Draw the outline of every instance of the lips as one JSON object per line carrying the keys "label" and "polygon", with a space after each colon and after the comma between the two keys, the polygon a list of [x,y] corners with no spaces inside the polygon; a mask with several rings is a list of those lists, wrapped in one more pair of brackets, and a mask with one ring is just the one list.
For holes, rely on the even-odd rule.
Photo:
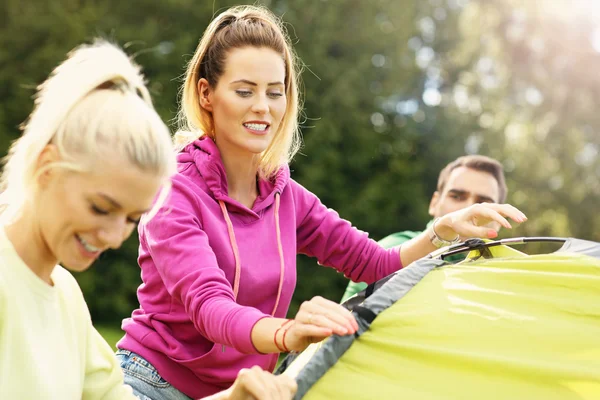
{"label": "lips", "polygon": [[87,252],[95,254],[95,253],[99,253],[101,250],[101,249],[90,244],[84,239],[80,236],[76,234],[75,236],[79,242]]}
{"label": "lips", "polygon": [[249,121],[251,122],[242,123],[245,128],[253,133],[258,134],[264,134],[268,132],[271,125],[263,121]]}

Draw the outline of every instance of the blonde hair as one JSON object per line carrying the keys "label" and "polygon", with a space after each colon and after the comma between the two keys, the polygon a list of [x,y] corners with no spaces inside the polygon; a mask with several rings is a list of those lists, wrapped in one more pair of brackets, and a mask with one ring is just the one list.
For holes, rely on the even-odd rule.
{"label": "blonde hair", "polygon": [[5,213],[13,217],[30,194],[37,177],[42,171],[38,170],[37,159],[48,144],[55,145],[62,160],[47,167],[61,167],[75,171],[86,171],[101,157],[123,157],[139,168],[165,178],[165,184],[156,204],[162,203],[170,186],[169,177],[176,172],[176,162],[168,129],[154,109],[140,69],[124,52],[114,45],[102,40],[96,40],[93,44],[80,46],[69,53],[67,59],[56,68],[45,82],[38,87],[34,110],[23,127],[23,135],[13,143],[5,160],[5,166],[0,183],[3,192],[0,198]]}
{"label": "blonde hair", "polygon": [[299,90],[299,71],[297,58],[280,20],[266,8],[257,6],[237,6],[229,9],[218,16],[212,21],[204,33],[193,57],[188,64],[184,84],[181,92],[180,105],[178,116],[179,130],[175,136],[176,148],[179,150],[203,135],[215,138],[212,114],[200,106],[197,84],[201,78],[205,78],[211,86],[215,87],[223,73],[228,52],[233,49],[247,47],[268,48],[280,53],[285,64],[285,89],[287,101],[286,110],[278,131],[270,145],[260,156],[258,173],[262,177],[269,178],[283,165],[289,163],[300,148],[301,142],[298,126],[298,116],[302,105]]}

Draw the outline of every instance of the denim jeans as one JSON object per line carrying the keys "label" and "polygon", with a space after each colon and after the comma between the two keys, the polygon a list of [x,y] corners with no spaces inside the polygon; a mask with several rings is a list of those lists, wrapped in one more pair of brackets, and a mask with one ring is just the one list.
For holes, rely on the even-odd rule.
{"label": "denim jeans", "polygon": [[160,376],[154,366],[137,354],[126,350],[118,350],[116,356],[123,371],[125,384],[131,386],[135,396],[142,400],[191,400],[190,398],[175,388]]}

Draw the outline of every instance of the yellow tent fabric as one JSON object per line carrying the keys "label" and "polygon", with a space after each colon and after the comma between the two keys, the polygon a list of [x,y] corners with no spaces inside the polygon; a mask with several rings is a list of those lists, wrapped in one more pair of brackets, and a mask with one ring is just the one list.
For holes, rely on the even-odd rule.
{"label": "yellow tent fabric", "polygon": [[513,257],[497,259],[482,259],[433,269],[401,299],[378,315],[370,327],[312,387],[303,398],[308,400],[345,399],[478,400],[486,399],[600,400],[600,259],[578,254],[555,254],[531,256],[509,252]]}

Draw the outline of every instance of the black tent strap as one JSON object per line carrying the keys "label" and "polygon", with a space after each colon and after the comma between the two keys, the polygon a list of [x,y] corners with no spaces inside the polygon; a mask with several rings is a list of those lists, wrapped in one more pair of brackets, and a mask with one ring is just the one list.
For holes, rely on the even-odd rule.
{"label": "black tent strap", "polygon": [[365,290],[365,298],[367,298],[371,296],[375,290],[376,285],[374,284],[376,283],[371,283],[373,284],[369,284]]}
{"label": "black tent strap", "polygon": [[478,250],[484,258],[491,258],[492,256],[488,249],[492,247],[504,245],[517,245],[538,242],[550,242],[563,243],[567,241],[567,238],[553,237],[520,237],[518,238],[510,238],[487,242],[477,238],[469,239],[462,243],[450,246],[443,253],[435,252],[431,253],[427,258],[438,258],[443,260],[448,257],[457,254]]}
{"label": "black tent strap", "polygon": [[377,314],[370,309],[362,306],[355,306],[353,310],[356,314],[370,325],[374,320],[376,318]]}

